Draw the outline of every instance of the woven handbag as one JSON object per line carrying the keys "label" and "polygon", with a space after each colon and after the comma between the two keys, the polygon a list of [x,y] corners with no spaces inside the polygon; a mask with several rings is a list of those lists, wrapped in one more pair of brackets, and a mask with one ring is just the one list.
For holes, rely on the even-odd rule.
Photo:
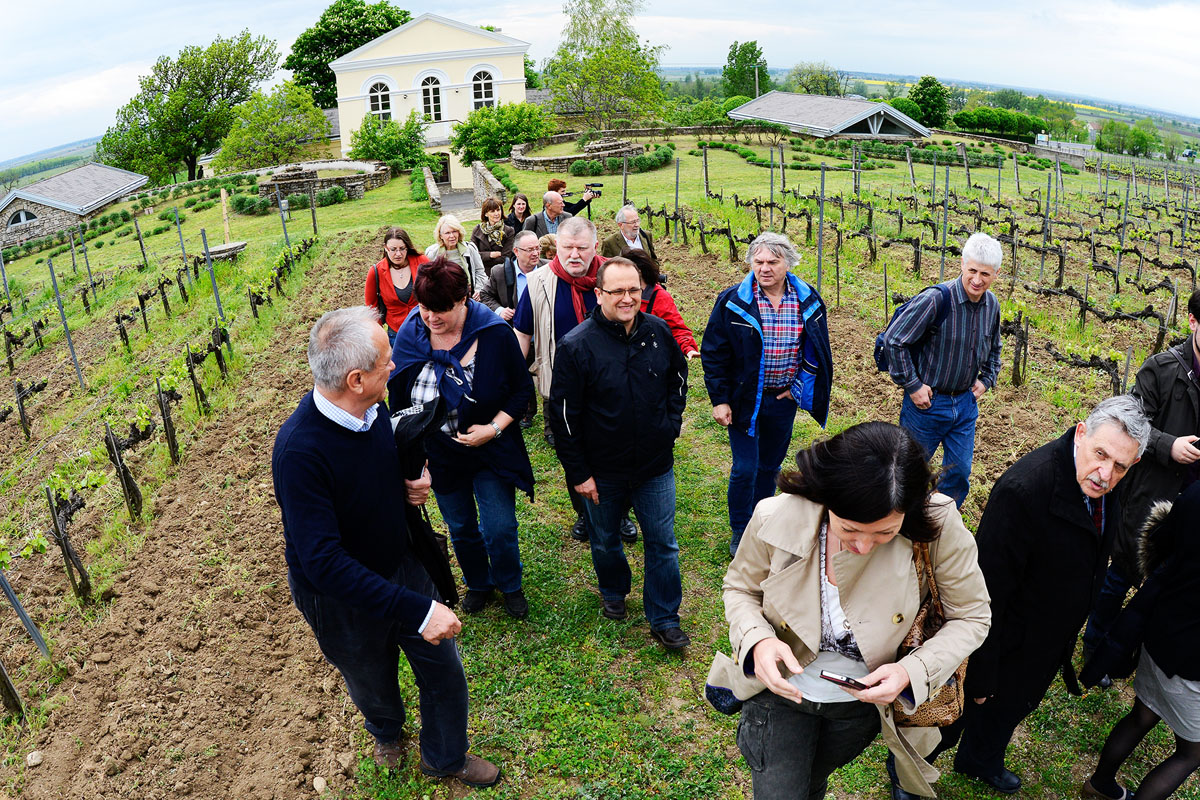
{"label": "woven handbag", "polygon": [[[934,692],[929,698],[910,713],[905,711],[899,698],[893,702],[894,719],[897,727],[944,727],[956,721],[963,714],[965,699],[963,684],[968,662],[964,659],[944,685]],[[929,591],[918,610],[910,630],[902,642],[898,657],[903,657],[922,645],[945,625],[945,614],[934,575],[927,543],[913,543],[913,554],[919,577],[923,574]]]}

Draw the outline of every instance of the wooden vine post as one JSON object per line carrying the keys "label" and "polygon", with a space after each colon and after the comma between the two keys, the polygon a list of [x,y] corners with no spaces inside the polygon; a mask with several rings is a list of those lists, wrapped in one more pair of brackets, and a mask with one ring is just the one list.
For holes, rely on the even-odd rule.
{"label": "wooden vine post", "polygon": [[143,498],[130,470],[123,460],[120,448],[109,425],[105,421],[105,445],[109,457],[116,470],[130,517],[131,521],[135,521],[141,517]]}
{"label": "wooden vine post", "polygon": [[[80,601],[85,604],[90,601],[92,588],[89,576],[78,555],[69,541],[64,522],[61,518],[49,486],[44,488],[52,520],[53,534],[63,556],[65,570],[73,592]],[[113,435],[108,431],[108,437]]]}

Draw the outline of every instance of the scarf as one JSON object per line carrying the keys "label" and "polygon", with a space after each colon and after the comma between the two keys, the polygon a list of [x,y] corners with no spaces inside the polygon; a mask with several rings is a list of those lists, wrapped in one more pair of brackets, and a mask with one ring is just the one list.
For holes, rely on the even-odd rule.
{"label": "scarf", "polygon": [[481,223],[480,226],[482,232],[486,238],[496,245],[497,249],[501,249],[504,237],[504,222],[503,219],[494,224],[486,221]]}
{"label": "scarf", "polygon": [[567,272],[556,255],[554,259],[548,265],[556,276],[570,285],[572,291],[571,295],[577,323],[582,323],[586,315],[584,303],[584,292],[593,292],[596,287],[596,275],[598,267],[606,260],[598,256],[594,256],[584,276],[576,277]]}
{"label": "scarf", "polygon": [[507,326],[506,322],[484,305],[469,299],[466,304],[467,312],[459,342],[449,350],[433,349],[428,329],[419,313],[410,314],[397,333],[392,355],[395,368],[389,377],[389,381],[399,373],[416,364],[433,362],[439,395],[444,399],[448,409],[457,409],[464,399],[468,399],[472,388],[466,378],[460,360],[484,329],[496,325]]}

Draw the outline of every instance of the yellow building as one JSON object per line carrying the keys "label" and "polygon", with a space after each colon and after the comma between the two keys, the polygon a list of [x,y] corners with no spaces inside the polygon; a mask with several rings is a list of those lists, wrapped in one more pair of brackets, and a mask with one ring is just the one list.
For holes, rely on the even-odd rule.
{"label": "yellow building", "polygon": [[[427,12],[330,63],[337,80],[340,144],[343,156],[351,149],[351,133],[359,128],[367,113],[403,122],[413,110],[431,122],[426,132],[427,153],[449,153],[448,143],[454,126],[478,107],[525,101],[524,58],[530,44],[511,37]],[[454,188],[469,188],[472,184],[470,170],[448,155],[450,184]]]}

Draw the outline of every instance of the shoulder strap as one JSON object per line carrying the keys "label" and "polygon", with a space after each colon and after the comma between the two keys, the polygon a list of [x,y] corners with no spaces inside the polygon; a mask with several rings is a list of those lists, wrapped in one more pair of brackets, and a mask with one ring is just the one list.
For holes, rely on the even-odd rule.
{"label": "shoulder strap", "polygon": [[[376,279],[376,307],[381,317],[381,319],[386,325],[387,314],[387,310],[382,291],[383,279],[380,273],[380,265],[378,262],[375,266],[374,272]],[[388,279],[390,282],[390,272]]]}
{"label": "shoulder strap", "polygon": [[658,285],[656,284],[651,286],[643,298],[647,304],[646,308],[647,312],[652,314],[654,302],[658,292]]}
{"label": "shoulder strap", "polygon": [[951,300],[950,293],[950,289],[943,284],[938,283],[935,287],[939,290],[935,300],[935,306],[936,312],[933,326],[939,328],[945,321],[948,315]]}

